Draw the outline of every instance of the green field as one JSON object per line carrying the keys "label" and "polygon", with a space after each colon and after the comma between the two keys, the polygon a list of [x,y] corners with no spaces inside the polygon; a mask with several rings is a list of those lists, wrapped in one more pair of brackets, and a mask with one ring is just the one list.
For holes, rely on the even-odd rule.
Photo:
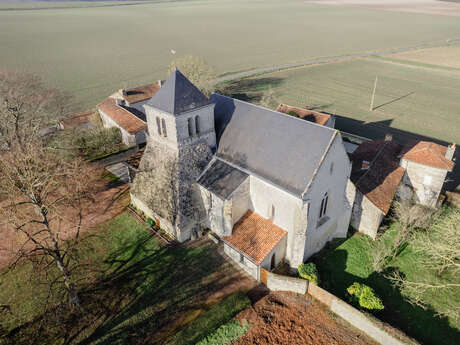
{"label": "green field", "polygon": [[[447,142],[460,142],[460,71],[449,71],[441,69],[425,68],[409,64],[394,64],[378,58],[367,58],[300,68],[267,74],[233,83],[227,92],[243,95],[256,102],[264,90],[271,86],[278,102],[326,111],[337,115],[336,128],[371,138],[382,138],[386,132],[393,132],[396,138],[402,141],[413,138],[420,138],[417,134]],[[377,75],[378,80],[374,106],[375,110],[371,112],[369,108],[373,86]]]}
{"label": "green field", "polygon": [[[308,4],[300,0],[190,0],[184,1],[146,3],[128,6],[124,5],[97,7],[95,2],[83,8],[84,4],[59,4],[55,6],[75,6],[77,8],[17,10],[1,10],[20,5],[2,2],[0,8],[0,69],[25,69],[41,75],[51,84],[75,94],[75,109],[88,108],[115,90],[153,81],[166,76],[167,65],[173,57],[170,50],[176,50],[176,56],[188,54],[201,55],[221,73],[302,61],[318,57],[337,56],[353,53],[408,46],[460,37],[460,21],[456,18]],[[52,3],[46,2],[43,6],[50,7]]]}

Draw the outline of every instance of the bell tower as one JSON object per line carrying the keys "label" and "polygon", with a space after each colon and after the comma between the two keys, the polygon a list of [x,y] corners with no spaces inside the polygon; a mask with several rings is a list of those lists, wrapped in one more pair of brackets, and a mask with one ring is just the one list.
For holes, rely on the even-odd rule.
{"label": "bell tower", "polygon": [[193,230],[199,226],[200,220],[196,218],[201,214],[199,202],[199,198],[194,197],[193,184],[211,159],[216,147],[216,137],[214,123],[214,104],[180,72],[176,69],[148,103],[144,105],[149,133],[145,152],[141,160],[140,166],[131,188],[131,197],[132,203],[149,217],[158,221],[162,229],[181,242],[189,239]]}

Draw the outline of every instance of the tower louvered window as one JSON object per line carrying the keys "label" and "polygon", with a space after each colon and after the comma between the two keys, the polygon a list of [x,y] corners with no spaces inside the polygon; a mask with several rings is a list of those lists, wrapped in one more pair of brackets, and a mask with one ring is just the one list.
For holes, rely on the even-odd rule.
{"label": "tower louvered window", "polygon": [[165,119],[160,120],[162,121],[162,125],[163,135],[164,137],[168,137],[167,136],[166,124]]}
{"label": "tower louvered window", "polygon": [[195,116],[195,131],[198,136],[200,133],[200,119],[198,115],[196,118]]}
{"label": "tower louvered window", "polygon": [[161,126],[159,117],[156,117],[156,121],[157,127],[158,135],[161,136]]}

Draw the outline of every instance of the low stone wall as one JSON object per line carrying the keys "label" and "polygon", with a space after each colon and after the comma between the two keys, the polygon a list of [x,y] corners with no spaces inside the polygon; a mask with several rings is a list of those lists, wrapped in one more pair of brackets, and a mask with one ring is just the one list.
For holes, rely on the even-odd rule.
{"label": "low stone wall", "polygon": [[379,343],[385,345],[404,345],[404,343],[396,339],[371,321],[361,312],[325,290],[313,284],[308,285],[307,293],[314,297],[330,308],[330,310],[354,326],[359,329]]}
{"label": "low stone wall", "polygon": [[275,291],[289,291],[301,294],[305,294],[307,292],[308,282],[307,280],[298,278],[285,276],[276,274],[269,272],[267,280],[267,286],[270,290]]}
{"label": "low stone wall", "polygon": [[126,161],[130,157],[139,151],[139,146],[135,146],[113,154],[102,158],[91,161],[99,164],[103,166],[106,166]]}

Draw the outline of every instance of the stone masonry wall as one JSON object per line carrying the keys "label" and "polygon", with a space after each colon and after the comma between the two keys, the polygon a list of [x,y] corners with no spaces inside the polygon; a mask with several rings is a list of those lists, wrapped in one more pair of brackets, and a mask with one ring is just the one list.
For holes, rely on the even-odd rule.
{"label": "stone masonry wall", "polygon": [[414,196],[416,202],[429,207],[435,207],[447,174],[447,170],[439,169],[432,167],[401,159],[400,165],[406,169],[401,186],[400,187],[397,194],[400,199],[407,199]]}
{"label": "stone masonry wall", "polygon": [[366,197],[357,189],[352,214],[350,225],[356,230],[370,236],[372,239],[376,239],[377,232],[382,220],[384,215],[382,211],[377,207]]}

